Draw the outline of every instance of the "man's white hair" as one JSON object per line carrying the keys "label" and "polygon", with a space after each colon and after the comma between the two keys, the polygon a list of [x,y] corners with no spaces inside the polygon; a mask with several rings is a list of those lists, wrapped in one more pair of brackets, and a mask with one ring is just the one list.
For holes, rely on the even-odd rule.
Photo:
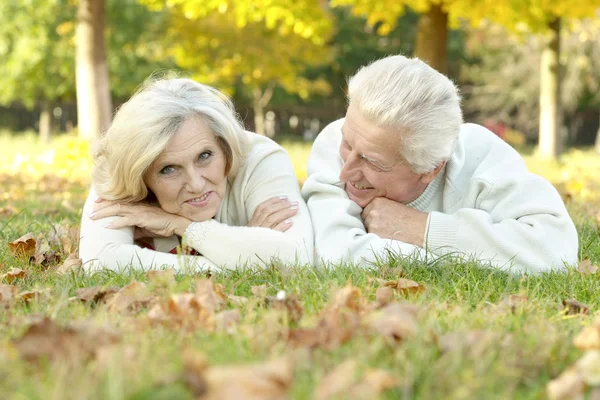
{"label": "man's white hair", "polygon": [[379,126],[396,132],[401,136],[400,155],[411,167],[414,172],[422,174],[431,172],[443,162],[448,160],[455,149],[461,125],[463,121],[458,89],[451,80],[417,58],[409,58],[397,55],[378,60],[360,69],[349,81],[349,105],[354,106],[363,116]]}

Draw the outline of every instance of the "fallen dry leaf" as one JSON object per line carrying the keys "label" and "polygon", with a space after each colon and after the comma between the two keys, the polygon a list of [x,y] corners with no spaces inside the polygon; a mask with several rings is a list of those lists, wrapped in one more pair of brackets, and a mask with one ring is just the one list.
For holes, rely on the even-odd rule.
{"label": "fallen dry leaf", "polygon": [[266,299],[266,305],[273,309],[285,311],[287,314],[288,320],[293,323],[299,323],[302,317],[303,313],[303,308],[296,296],[292,295],[288,295],[283,298],[280,298],[268,296]]}
{"label": "fallen dry leaf", "polygon": [[196,289],[195,296],[199,304],[205,309],[212,313],[221,310],[225,306],[226,298],[221,284],[214,285],[212,279],[200,279],[196,281]]}
{"label": "fallen dry leaf", "polygon": [[261,300],[262,300],[266,299],[267,295],[267,289],[266,285],[260,285],[258,286],[252,286],[251,289],[251,293],[255,296]]}
{"label": "fallen dry leaf", "polygon": [[504,297],[504,300],[500,301],[498,305],[500,309],[508,309],[514,314],[518,309],[522,310],[529,304],[529,299],[527,295],[523,294],[511,294]]}
{"label": "fallen dry leaf", "polygon": [[14,207],[10,206],[6,206],[4,207],[0,207],[0,216],[3,217],[10,217],[17,213],[17,211]]}
{"label": "fallen dry leaf", "polygon": [[389,281],[384,284],[384,286],[390,287],[399,291],[403,295],[414,294],[418,294],[422,292],[426,289],[425,286],[409,279],[400,278],[394,281]]}
{"label": "fallen dry leaf", "polygon": [[9,242],[8,245],[10,253],[15,256],[21,258],[26,258],[28,259],[34,255],[36,250],[36,240],[32,233],[27,233],[27,234],[19,238],[12,242]]}
{"label": "fallen dry leaf", "polygon": [[76,273],[82,269],[82,260],[75,254],[70,254],[65,260],[61,266],[56,269],[56,273],[60,275],[64,275],[68,273],[72,272]]}
{"label": "fallen dry leaf", "polygon": [[30,325],[21,337],[12,342],[15,347],[24,359],[28,360],[47,359],[54,360],[58,359],[71,360],[84,360],[94,355],[97,350],[103,346],[115,343],[119,340],[119,335],[115,330],[105,327],[95,327],[85,323],[60,326],[46,316]]}
{"label": "fallen dry leaf", "polygon": [[566,314],[569,315],[585,314],[585,315],[589,314],[589,306],[574,299],[568,299],[562,301],[562,305],[566,310]]}
{"label": "fallen dry leaf", "polygon": [[339,398],[357,400],[368,400],[378,398],[383,391],[398,386],[400,382],[387,371],[370,369],[366,371],[361,379],[357,376],[357,362],[351,359],[345,361],[339,365],[325,377],[323,379],[315,391],[315,398],[318,400],[326,400],[335,398]]}
{"label": "fallen dry leaf", "polygon": [[600,350],[600,319],[596,319],[591,325],[586,327],[573,339],[573,343],[578,349],[585,350]]}
{"label": "fallen dry leaf", "polygon": [[585,386],[583,379],[576,368],[571,367],[563,372],[562,374],[555,379],[550,381],[547,386],[547,392],[549,400],[573,400],[582,398],[583,393]]}
{"label": "fallen dry leaf", "polygon": [[51,290],[50,288],[42,290],[35,289],[33,290],[20,292],[16,297],[17,298],[25,302],[26,303],[28,303],[34,300],[38,301],[42,298],[48,297],[49,294]]}
{"label": "fallen dry leaf", "polygon": [[336,309],[347,308],[354,311],[358,311],[363,308],[362,295],[361,290],[357,287],[355,287],[349,284],[344,287],[335,291],[329,304],[329,307]]}
{"label": "fallen dry leaf", "polygon": [[112,295],[116,293],[120,290],[118,287],[109,287],[95,286],[93,287],[81,288],[76,291],[76,295],[69,300],[79,300],[86,303],[88,302],[93,303],[99,303],[105,300]]}
{"label": "fallen dry leaf", "polygon": [[592,264],[591,260],[587,259],[586,260],[582,260],[578,265],[578,272],[585,275],[595,274],[598,270],[600,268],[596,265]]}
{"label": "fallen dry leaf", "polygon": [[348,389],[356,382],[357,378],[356,376],[357,362],[352,359],[348,359],[337,366],[323,378],[315,390],[315,398],[318,400],[326,400],[336,396],[340,396],[348,393]]}
{"label": "fallen dry leaf", "polygon": [[107,306],[108,311],[121,313],[124,312],[136,312],[141,308],[149,306],[154,299],[154,298],[149,292],[145,284],[137,281],[133,281],[129,284],[122,288],[108,299]]}
{"label": "fallen dry leaf", "polygon": [[10,302],[16,295],[18,291],[18,287],[13,285],[0,284],[0,303],[3,302]]}
{"label": "fallen dry leaf", "polygon": [[60,261],[60,257],[51,247],[49,243],[41,233],[36,239],[36,246],[34,254],[30,259],[30,260],[34,265],[38,265],[45,269],[56,264]]}
{"label": "fallen dry leaf", "polygon": [[194,392],[198,399],[205,400],[283,400],[288,398],[288,394],[293,380],[294,370],[293,364],[287,359],[278,359],[259,364],[207,367],[203,358],[197,355],[184,354],[184,381]]}
{"label": "fallen dry leaf", "polygon": [[329,310],[323,313],[317,325],[313,328],[299,328],[290,330],[288,337],[288,341],[294,346],[299,347],[304,346],[312,349],[320,347],[330,350],[335,349],[342,345],[352,338],[360,327],[360,318],[356,313],[348,311],[333,310]]}
{"label": "fallen dry leaf", "polygon": [[592,387],[600,385],[600,350],[589,350],[577,361],[576,365],[580,375],[588,386],[592,386]]}
{"label": "fallen dry leaf", "polygon": [[416,317],[418,312],[418,308],[412,304],[402,303],[393,303],[370,315],[367,321],[367,325],[374,331],[382,335],[387,342],[394,344],[415,337],[418,331],[418,327]]}
{"label": "fallen dry leaf", "polygon": [[12,283],[14,280],[19,279],[25,278],[27,276],[27,272],[19,268],[12,268],[9,270],[4,274],[0,275],[0,281],[4,281],[8,283]]}
{"label": "fallen dry leaf", "polygon": [[214,322],[216,330],[221,330],[231,334],[235,333],[235,331],[241,319],[241,315],[239,310],[234,309],[232,310],[228,310],[217,313],[214,317]]}
{"label": "fallen dry leaf", "polygon": [[389,304],[393,301],[394,296],[393,289],[390,287],[385,286],[378,288],[376,292],[376,299],[377,307],[380,308],[385,306]]}
{"label": "fallen dry leaf", "polygon": [[146,273],[146,277],[148,280],[148,284],[157,290],[162,291],[166,291],[175,285],[175,270],[171,268],[164,270],[151,270]]}
{"label": "fallen dry leaf", "polygon": [[51,229],[49,233],[48,238],[49,242],[57,247],[61,248],[64,254],[69,254],[76,253],[78,248],[80,233],[79,227],[77,226],[54,224]]}
{"label": "fallen dry leaf", "polygon": [[248,298],[241,296],[231,295],[227,295],[227,298],[230,303],[236,306],[242,306],[247,304],[249,300]]}

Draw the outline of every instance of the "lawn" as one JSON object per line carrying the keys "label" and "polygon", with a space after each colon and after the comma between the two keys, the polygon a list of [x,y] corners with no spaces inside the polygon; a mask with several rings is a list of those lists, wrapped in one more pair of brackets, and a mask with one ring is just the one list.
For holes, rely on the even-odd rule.
{"label": "lawn", "polygon": [[[547,177],[560,188],[580,233],[580,265],[563,272],[532,276],[510,276],[471,262],[444,259],[428,265],[392,257],[367,270],[345,265],[330,269],[272,265],[255,266],[228,273],[214,271],[175,275],[170,271],[150,272],[143,271],[83,273],[72,255],[76,250],[75,231],[86,192],[90,167],[87,144],[65,136],[44,148],[31,135],[15,139],[1,134],[0,192],[0,391],[2,399],[325,399],[483,399],[512,399],[577,398],[578,392],[598,395],[600,356],[600,322],[593,323],[600,306],[600,277],[593,266],[600,263],[600,157],[588,150],[572,150],[558,163],[541,163],[532,155],[524,157],[532,170]],[[284,143],[303,182],[309,145],[299,143]],[[13,242],[31,232],[29,240]]]}

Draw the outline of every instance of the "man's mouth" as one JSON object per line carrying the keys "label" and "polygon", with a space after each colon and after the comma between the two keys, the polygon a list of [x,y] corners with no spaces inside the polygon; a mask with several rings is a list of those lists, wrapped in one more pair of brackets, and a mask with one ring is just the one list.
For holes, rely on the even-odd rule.
{"label": "man's mouth", "polygon": [[373,187],[365,186],[362,185],[354,182],[348,181],[349,184],[354,188],[358,190],[366,190],[373,189]]}

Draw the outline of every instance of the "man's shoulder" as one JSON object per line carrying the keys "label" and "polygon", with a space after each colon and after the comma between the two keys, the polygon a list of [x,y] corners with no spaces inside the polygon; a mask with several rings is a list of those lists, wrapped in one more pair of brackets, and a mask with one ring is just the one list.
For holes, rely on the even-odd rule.
{"label": "man's shoulder", "polygon": [[322,145],[326,146],[329,145],[333,145],[338,146],[341,140],[342,136],[341,128],[344,122],[345,118],[341,118],[332,122],[327,125],[323,129],[316,138],[313,144],[317,146]]}

